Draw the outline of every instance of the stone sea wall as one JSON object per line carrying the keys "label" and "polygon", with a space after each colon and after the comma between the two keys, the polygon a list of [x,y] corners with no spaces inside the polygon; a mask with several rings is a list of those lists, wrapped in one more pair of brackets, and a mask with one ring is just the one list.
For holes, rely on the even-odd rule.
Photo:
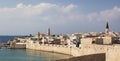
{"label": "stone sea wall", "polygon": [[90,44],[85,45],[81,45],[81,48],[71,47],[59,45],[47,44],[40,44],[36,42],[37,43],[29,42],[31,43],[27,43],[26,46],[27,49],[41,50],[46,51],[55,52],[64,54],[68,54],[74,56],[74,57],[81,56],[90,55],[94,54],[98,54],[105,53],[106,58],[105,56],[106,60],[107,61],[120,61],[119,56],[120,58],[120,51],[119,53],[120,49],[120,45],[98,45],[92,44],[88,45]]}
{"label": "stone sea wall", "polygon": [[[116,45],[83,45],[83,47],[81,48],[86,49],[91,50],[89,49],[96,50],[92,53],[105,53],[106,55],[106,61],[120,61],[119,56],[120,58],[120,45],[118,44],[114,44]],[[88,52],[92,52],[90,51],[85,51]]]}
{"label": "stone sea wall", "polygon": [[32,43],[27,43],[26,46],[27,49],[42,50],[45,51],[55,52],[59,53],[66,54],[74,56],[80,56],[94,54],[101,53],[105,53],[105,52],[98,50],[94,49],[96,48],[91,48],[94,46],[87,47],[89,46],[87,46],[83,48],[72,47],[59,45],[47,44],[42,44],[36,43],[30,42]]}
{"label": "stone sea wall", "polygon": [[26,44],[26,48],[29,49],[39,50],[53,52],[61,53],[65,54],[72,55],[71,52],[71,48],[69,48],[66,46],[56,45],[46,44],[42,45],[44,44],[38,44],[36,43],[32,44],[28,43],[30,44]]}
{"label": "stone sea wall", "polygon": [[8,46],[8,48],[13,49],[26,49],[26,44],[15,44]]}

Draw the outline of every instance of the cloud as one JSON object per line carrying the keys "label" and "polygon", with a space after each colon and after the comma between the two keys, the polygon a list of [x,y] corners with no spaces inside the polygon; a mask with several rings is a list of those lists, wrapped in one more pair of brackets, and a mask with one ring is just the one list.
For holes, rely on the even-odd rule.
{"label": "cloud", "polygon": [[[17,17],[18,18],[22,18],[33,17],[37,16],[41,17],[41,19],[45,20],[49,19],[50,21],[50,18],[53,18],[57,16],[59,17],[66,16],[64,15],[69,16],[66,14],[71,14],[76,7],[76,5],[71,4],[66,6],[62,6],[54,4],[48,3],[42,3],[35,5],[27,4],[29,5],[25,5],[22,3],[20,3],[15,6],[17,7],[11,8],[0,8],[0,17],[4,19],[5,17],[8,18],[13,18],[13,19]],[[68,12],[70,13],[65,13]]]}
{"label": "cloud", "polygon": [[[72,4],[65,6],[55,4],[47,3],[42,3],[35,5],[30,4],[26,5],[22,3],[20,3],[16,5],[16,7],[11,8],[7,7],[3,8],[0,8],[0,28],[2,29],[1,31],[0,29],[1,35],[3,31],[5,31],[9,33],[10,31],[10,33],[13,32],[13,33],[16,32],[16,31],[21,33],[21,32],[23,33],[30,32],[33,33],[31,32],[43,31],[38,29],[38,28],[46,30],[48,27],[57,26],[62,25],[60,24],[64,24],[68,21],[65,20],[69,20],[66,18],[69,18],[70,15],[68,14],[71,14],[75,5]],[[69,11],[69,13],[65,13],[64,10],[66,10],[66,12]],[[9,28],[11,29],[8,29]]]}
{"label": "cloud", "polygon": [[24,17],[25,19],[29,19],[31,17],[32,19],[32,16],[34,20],[35,19],[39,16],[39,20],[42,21],[51,21],[58,22],[60,21],[64,23],[64,22],[67,23],[66,21],[85,21],[83,20],[89,21],[104,20],[115,20],[119,19],[120,15],[120,7],[119,9],[116,5],[113,9],[110,9],[98,12],[94,12],[85,14],[83,13],[84,14],[79,13],[82,12],[78,9],[81,7],[76,6],[78,5],[70,4],[65,6],[66,5],[62,5],[64,6],[60,5],[48,3],[42,3],[35,5],[30,4],[26,5],[22,3],[20,3],[15,6],[17,7],[11,8],[0,8],[0,17],[3,19],[8,19],[6,18],[11,19],[22,18],[24,21]]}
{"label": "cloud", "polygon": [[[86,26],[86,24],[90,24],[90,25],[87,26],[93,26],[89,22],[104,21],[108,20],[113,21],[119,21],[120,17],[120,8],[116,6],[111,9],[105,10],[99,12],[95,12],[87,13],[88,14],[81,13],[80,7],[76,5],[72,4],[66,5],[61,5],[49,3],[42,3],[35,5],[30,4],[26,5],[22,3],[20,3],[16,5],[16,7],[11,8],[5,7],[7,8],[0,8],[0,27],[2,30],[0,32],[4,31],[5,29],[7,33],[8,32],[10,31],[7,31],[9,27],[10,29],[11,27],[10,32],[14,32],[13,33],[17,31],[20,32],[26,33],[26,31],[30,33],[31,32],[35,32],[40,31],[44,32],[48,27],[54,27],[54,30],[57,29],[56,32],[58,31],[59,32],[64,32],[64,31],[68,32],[66,28],[71,29],[71,33],[73,29],[74,32],[75,30],[78,26]],[[59,29],[63,29],[62,31]]]}
{"label": "cloud", "polygon": [[63,11],[65,12],[69,12],[73,10],[78,6],[71,4],[65,7],[63,7]]}
{"label": "cloud", "polygon": [[88,19],[91,20],[96,21],[94,20],[105,21],[112,21],[119,20],[120,18],[120,7],[119,9],[116,5],[115,7],[111,9],[98,12],[90,13],[88,15]]}

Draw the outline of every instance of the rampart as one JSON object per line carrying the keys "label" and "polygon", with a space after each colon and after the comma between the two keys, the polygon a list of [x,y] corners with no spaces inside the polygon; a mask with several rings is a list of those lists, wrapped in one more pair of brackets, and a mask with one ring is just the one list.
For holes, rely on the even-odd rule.
{"label": "rampart", "polygon": [[60,45],[48,44],[44,44],[34,43],[30,42],[32,43],[27,43],[26,46],[26,48],[30,49],[39,50],[47,51],[60,53],[64,54],[68,54],[74,56],[74,57],[81,56],[89,55],[96,54],[105,53],[106,58],[105,56],[106,60],[107,61],[120,61],[119,56],[120,58],[120,51],[119,53],[120,49],[120,45],[100,45],[92,44],[88,45],[90,44],[82,45],[81,44],[81,48],[73,47],[64,46]]}

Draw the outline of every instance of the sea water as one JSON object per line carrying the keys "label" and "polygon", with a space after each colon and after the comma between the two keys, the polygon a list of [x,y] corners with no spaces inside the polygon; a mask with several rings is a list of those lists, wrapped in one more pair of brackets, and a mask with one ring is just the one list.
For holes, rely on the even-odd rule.
{"label": "sea water", "polygon": [[61,54],[46,52],[33,50],[23,49],[0,49],[0,61],[43,61],[56,60],[66,58],[70,58],[68,57],[70,56]]}
{"label": "sea water", "polygon": [[8,41],[15,38],[17,36],[0,36],[0,42],[8,43],[6,42]]}
{"label": "sea water", "polygon": [[[5,49],[0,49],[0,61],[44,61],[55,60],[69,58],[70,56],[69,55],[65,55],[56,53],[48,52],[39,51],[27,49],[7,49],[3,48]],[[10,39],[13,39],[15,37],[13,36],[0,36],[0,42],[6,42]]]}

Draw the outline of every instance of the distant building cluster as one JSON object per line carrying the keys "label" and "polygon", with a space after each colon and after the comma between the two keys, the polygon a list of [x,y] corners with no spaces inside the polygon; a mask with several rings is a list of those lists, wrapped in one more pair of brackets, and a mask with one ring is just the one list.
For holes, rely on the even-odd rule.
{"label": "distant building cluster", "polygon": [[55,35],[57,34],[53,35],[52,36],[51,32],[49,27],[48,30],[47,34],[45,34],[38,32],[37,34],[33,35],[30,34],[29,36],[25,38],[20,40],[20,38],[16,39],[11,42],[8,43],[12,45],[15,44],[26,43],[28,40],[29,42],[32,41],[33,43],[46,44],[54,44],[70,46],[79,47],[82,45],[80,44],[99,44],[104,45],[119,44],[120,42],[120,33],[118,32],[110,32],[109,29],[109,25],[107,21],[106,25],[105,32],[84,32],[83,34],[83,32],[71,34],[61,34]]}
{"label": "distant building cluster", "polygon": [[[106,25],[105,32],[84,32],[83,34],[83,32],[71,34],[51,34],[51,31],[49,27],[48,30],[47,34],[45,34],[38,32],[37,34],[33,35],[30,34],[30,35],[24,38],[16,38],[13,40],[8,41],[9,48],[23,48],[37,50],[47,51],[60,53],[67,54],[77,57],[75,56],[82,56],[86,55],[97,54],[104,53],[106,58],[104,59],[107,61],[120,61],[119,59],[120,55],[119,50],[120,52],[120,32],[110,32],[109,29],[109,25],[107,21]],[[97,58],[95,57],[94,57],[95,59]]]}

